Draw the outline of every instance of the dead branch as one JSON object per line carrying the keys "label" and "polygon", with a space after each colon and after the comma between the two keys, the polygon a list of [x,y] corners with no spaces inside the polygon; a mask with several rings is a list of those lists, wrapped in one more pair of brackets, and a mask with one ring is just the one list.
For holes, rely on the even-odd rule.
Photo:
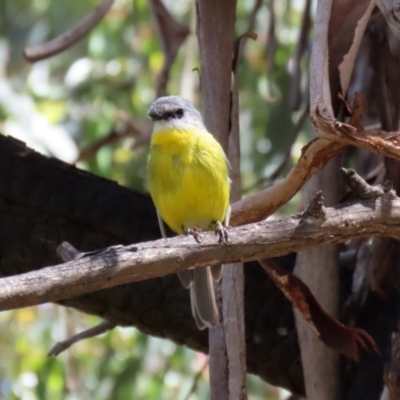
{"label": "dead branch", "polygon": [[328,160],[341,152],[346,145],[358,147],[396,160],[400,160],[400,132],[389,132],[376,129],[359,131],[354,127],[328,118],[324,118],[317,113],[313,117],[313,121],[318,137],[304,147],[300,158],[290,171],[286,178],[267,188],[251,197],[243,199],[232,205],[232,212],[231,225],[235,226],[260,220],[266,218],[293,197],[308,179],[325,166]]}
{"label": "dead branch", "polygon": [[[331,144],[338,143],[362,147],[368,143],[369,151],[379,153],[381,149],[374,145],[375,138],[370,138],[361,144],[362,136],[366,133],[360,121],[364,108],[363,103],[357,101],[350,124],[343,124],[335,119],[334,109],[337,112],[341,105],[338,95],[339,90],[345,95],[349,83],[358,49],[371,12],[374,6],[374,1],[364,1],[349,9],[344,3],[330,0],[319,0],[317,6],[312,51],[310,77],[310,110],[311,120],[318,137],[330,140]],[[305,375],[306,397],[310,400],[328,399],[335,400],[340,398],[339,362],[336,355],[324,348],[309,335],[301,320],[297,319],[297,323],[303,368]],[[318,302],[331,314],[337,315],[338,293],[337,250],[331,246],[324,249],[316,249],[304,255],[298,255],[296,262],[296,271],[314,293]],[[325,268],[315,271],[315,266],[326,256]],[[391,144],[387,141],[384,146],[385,150],[390,153]],[[329,179],[329,175],[325,174],[325,182]],[[341,35],[333,34],[340,29]]]}
{"label": "dead branch", "polygon": [[131,137],[135,140],[134,145],[135,148],[149,144],[151,135],[151,131],[150,126],[143,126],[135,120],[127,113],[121,110],[119,110],[116,115],[116,125],[114,125],[108,134],[104,137],[93,143],[81,151],[75,163],[79,161],[87,161],[94,157],[100,149],[115,142],[127,137]]}
{"label": "dead branch", "polygon": [[[236,0],[220,0],[216,2],[211,0],[196,0],[196,31],[200,52],[201,89],[204,120],[205,125],[214,135],[221,145],[227,155],[228,154],[230,133],[232,120],[232,94],[232,58],[234,54],[234,29],[236,17]],[[243,400],[247,398],[246,389],[240,391],[242,379],[234,373],[229,364],[227,339],[223,324],[219,325],[213,329],[209,330],[210,380],[211,398],[220,400],[237,399]],[[231,308],[232,313],[236,312]]]}
{"label": "dead branch", "polygon": [[256,23],[256,19],[259,11],[260,10],[262,5],[263,5],[263,1],[261,0],[255,0],[253,7],[250,13],[248,18],[248,22],[246,32],[252,32],[254,29]]}
{"label": "dead branch", "polygon": [[[298,333],[302,364],[305,374],[305,384],[308,400],[338,400],[339,387],[338,383],[339,369],[339,358],[337,353],[325,346],[316,337],[309,319],[295,312],[296,329]],[[339,292],[338,250],[335,245],[330,244],[299,252],[296,257],[294,273],[309,288],[318,303],[331,317],[338,318]],[[340,196],[340,186],[338,177],[339,167],[339,157],[336,157],[321,171],[316,174],[305,186],[302,190],[303,202],[311,201],[302,218],[307,224],[309,220],[321,224],[325,218],[324,200],[320,194],[322,189],[327,205],[338,204]],[[358,349],[357,340],[349,340],[349,349]],[[313,315],[313,302],[309,301],[309,310]],[[342,336],[336,332],[335,338]],[[320,269],[321,261],[325,267]],[[323,323],[323,327],[330,325]],[[345,334],[344,336],[353,336]]]}
{"label": "dead branch", "polygon": [[[354,170],[343,168],[341,168],[342,176],[346,184],[357,197],[363,199],[376,198],[382,196],[387,190],[379,185],[373,186],[368,185],[366,181],[359,176]],[[396,196],[393,191],[392,194],[395,198]]]}
{"label": "dead branch", "polygon": [[97,336],[110,330],[116,327],[117,324],[107,321],[103,321],[95,326],[91,328],[74,335],[63,341],[58,342],[52,347],[48,353],[48,356],[57,356],[62,352],[70,348],[74,344],[85,339]]}
{"label": "dead branch", "polygon": [[317,138],[304,147],[300,158],[297,163],[290,171],[286,178],[263,190],[251,197],[240,200],[232,205],[232,212],[231,225],[235,226],[262,220],[270,215],[294,196],[307,180],[313,175],[325,166],[327,161],[342,150],[345,145],[341,142],[323,138]]}
{"label": "dead branch", "polygon": [[[324,22],[329,21],[332,0],[326,0],[319,3],[318,16],[316,27],[311,64],[310,85],[310,109],[311,119],[318,137],[304,147],[300,158],[297,163],[283,180],[249,198],[243,199],[233,205],[231,224],[235,226],[260,220],[266,218],[293,197],[308,179],[324,167],[329,159],[336,155],[346,146],[354,146],[393,159],[400,160],[400,132],[389,132],[377,129],[361,130],[358,124],[354,126],[337,121],[334,117],[331,100],[328,65],[328,25]],[[346,68],[346,74],[351,71],[353,64],[349,62]],[[355,53],[358,47],[353,46],[350,50]]]}
{"label": "dead branch", "polygon": [[155,91],[157,97],[163,96],[167,94],[167,85],[168,83],[170,70],[176,58],[178,52],[181,46],[189,35],[190,31],[188,27],[176,21],[165,6],[161,0],[151,0],[150,3],[151,9],[154,15],[159,35],[159,37],[165,57],[161,70],[157,77]]}
{"label": "dead branch", "polygon": [[24,51],[24,56],[27,61],[34,62],[51,57],[62,52],[73,45],[84,37],[93,27],[97,25],[106,14],[113,4],[115,0],[102,0],[102,2],[83,20],[75,26],[63,34],[48,42],[32,47],[26,48]]}
{"label": "dead branch", "polygon": [[15,276],[2,278],[0,288],[0,311],[62,300],[109,287],[159,277],[187,269],[220,263],[239,262],[278,256],[307,249],[329,243],[339,243],[351,238],[378,236],[400,238],[400,199],[386,194],[377,199],[366,200],[359,203],[325,209],[325,219],[323,223],[303,223],[299,214],[289,217],[247,225],[230,230],[230,243],[222,246],[216,242],[213,233],[204,233],[202,244],[196,244],[191,237],[180,236],[174,238],[125,246],[120,245],[89,253],[82,253],[76,260]]}
{"label": "dead branch", "polygon": [[[226,353],[226,365],[218,367],[221,373],[227,372],[229,399],[247,400],[247,381],[245,327],[244,294],[245,281],[243,263],[225,265],[220,286],[222,297],[222,337],[217,337],[213,344],[217,346],[222,338],[224,348],[220,345],[219,352]],[[241,56],[244,44],[244,38],[251,34],[243,34],[235,42],[232,66],[232,74],[233,80],[231,94],[231,100],[230,127],[228,147],[228,157],[231,167],[231,175],[232,182],[230,196],[232,202],[240,199],[242,195],[240,161],[241,157],[240,142],[239,109],[238,62]]]}

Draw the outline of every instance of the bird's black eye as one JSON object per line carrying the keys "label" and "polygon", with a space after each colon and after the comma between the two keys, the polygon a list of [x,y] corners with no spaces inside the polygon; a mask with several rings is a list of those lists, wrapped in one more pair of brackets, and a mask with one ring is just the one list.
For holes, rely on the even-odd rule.
{"label": "bird's black eye", "polygon": [[184,113],[183,109],[181,108],[180,108],[176,110],[175,114],[176,118],[180,119],[181,118],[183,117]]}

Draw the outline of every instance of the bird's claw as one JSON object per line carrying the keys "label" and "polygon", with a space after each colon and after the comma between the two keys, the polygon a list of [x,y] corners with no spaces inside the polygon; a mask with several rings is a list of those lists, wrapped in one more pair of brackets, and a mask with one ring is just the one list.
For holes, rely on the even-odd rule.
{"label": "bird's claw", "polygon": [[229,242],[228,241],[230,236],[227,229],[222,223],[218,221],[215,226],[215,235],[219,237],[218,241],[220,244]]}
{"label": "bird's claw", "polygon": [[193,228],[191,228],[187,229],[187,234],[193,236],[196,241],[196,242],[201,243],[201,235],[202,231],[201,228],[197,227]]}

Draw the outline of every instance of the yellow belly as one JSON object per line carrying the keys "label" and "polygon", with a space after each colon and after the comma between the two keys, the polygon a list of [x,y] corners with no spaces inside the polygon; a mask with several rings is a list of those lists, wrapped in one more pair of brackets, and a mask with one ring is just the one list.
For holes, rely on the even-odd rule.
{"label": "yellow belly", "polygon": [[221,147],[211,134],[201,130],[183,131],[165,130],[153,134],[149,156],[148,173],[148,183],[151,195],[158,211],[163,219],[173,231],[179,234],[190,228],[199,227],[204,230],[213,230],[216,221],[223,221],[229,204],[229,191],[228,168],[225,156]]}

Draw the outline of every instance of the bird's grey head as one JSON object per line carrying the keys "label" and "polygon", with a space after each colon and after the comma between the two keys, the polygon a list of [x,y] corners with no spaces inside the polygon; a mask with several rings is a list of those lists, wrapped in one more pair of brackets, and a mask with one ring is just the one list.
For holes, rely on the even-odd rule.
{"label": "bird's grey head", "polygon": [[166,97],[161,97],[154,101],[151,106],[148,114],[152,119],[154,123],[154,130],[170,128],[181,129],[186,129],[195,126],[202,129],[205,129],[200,113],[193,105],[190,101],[180,96],[164,96]]}

